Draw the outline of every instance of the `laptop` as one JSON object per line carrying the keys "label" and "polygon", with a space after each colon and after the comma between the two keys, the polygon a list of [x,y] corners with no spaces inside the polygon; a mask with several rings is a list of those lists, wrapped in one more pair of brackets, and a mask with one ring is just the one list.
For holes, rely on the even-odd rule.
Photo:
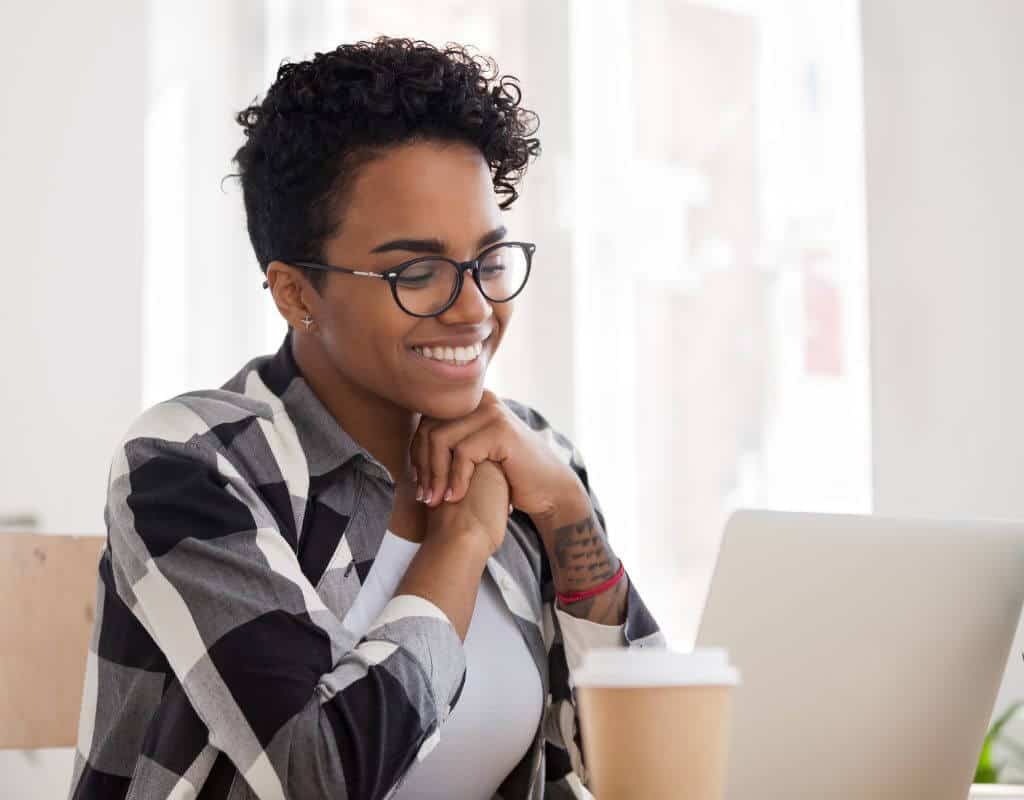
{"label": "laptop", "polygon": [[740,511],[728,521],[697,638],[698,646],[724,646],[743,677],[734,695],[727,793],[728,800],[965,800],[1024,601],[1024,524],[885,519],[881,517]]}

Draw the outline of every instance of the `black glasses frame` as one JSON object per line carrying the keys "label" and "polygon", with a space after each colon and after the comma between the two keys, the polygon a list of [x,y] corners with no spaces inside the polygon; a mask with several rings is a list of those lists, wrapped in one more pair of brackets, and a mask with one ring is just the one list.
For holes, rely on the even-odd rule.
{"label": "black glasses frame", "polygon": [[[499,242],[484,249],[472,260],[461,262],[439,255],[421,256],[402,263],[384,272],[371,272],[301,260],[276,259],[293,266],[329,272],[338,272],[351,275],[387,280],[390,286],[396,304],[406,313],[416,317],[426,318],[440,315],[452,306],[460,295],[464,284],[464,271],[472,270],[473,279],[482,295],[491,302],[505,303],[510,301],[520,294],[525,287],[530,275],[533,254],[536,250],[536,243],[517,242]],[[429,314],[417,314],[410,311],[399,301],[397,284],[401,274],[407,269],[420,263],[427,262],[445,261],[453,265],[457,271],[457,279],[452,296],[446,304],[437,311]],[[526,260],[526,273],[521,287],[511,296],[502,300],[491,298],[484,289],[480,280],[480,262],[493,251],[510,246],[518,246],[523,250]],[[262,288],[268,288],[269,282],[265,280]]]}

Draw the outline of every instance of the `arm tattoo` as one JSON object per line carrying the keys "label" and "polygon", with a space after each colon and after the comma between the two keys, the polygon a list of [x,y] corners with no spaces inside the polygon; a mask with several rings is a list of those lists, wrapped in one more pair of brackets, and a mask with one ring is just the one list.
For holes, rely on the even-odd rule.
{"label": "arm tattoo", "polygon": [[[563,594],[585,591],[596,586],[613,577],[619,569],[620,563],[608,544],[603,530],[596,516],[592,513],[576,522],[554,529],[552,537],[555,560],[554,566],[556,588]],[[618,584],[596,596],[572,603],[562,609],[574,616],[603,624],[619,624],[623,621],[628,590],[628,580],[624,577]]]}
{"label": "arm tattoo", "polygon": [[574,523],[557,528],[553,533],[555,554],[558,568],[565,578],[568,592],[583,591],[612,577],[618,569],[617,560],[607,545],[603,532],[592,513],[585,518]]}

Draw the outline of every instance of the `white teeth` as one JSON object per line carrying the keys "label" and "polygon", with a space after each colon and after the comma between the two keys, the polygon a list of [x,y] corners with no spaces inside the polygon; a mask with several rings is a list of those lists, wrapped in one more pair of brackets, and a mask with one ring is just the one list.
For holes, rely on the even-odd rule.
{"label": "white teeth", "polygon": [[473,345],[466,347],[413,347],[415,351],[425,357],[451,364],[464,365],[471,363],[481,354],[483,347],[483,342],[478,342]]}

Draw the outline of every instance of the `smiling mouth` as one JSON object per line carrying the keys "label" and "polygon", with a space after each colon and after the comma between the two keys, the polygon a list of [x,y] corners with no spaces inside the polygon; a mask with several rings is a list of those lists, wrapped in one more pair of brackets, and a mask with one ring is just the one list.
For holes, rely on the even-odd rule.
{"label": "smiling mouth", "polygon": [[448,347],[415,347],[409,348],[416,354],[431,361],[456,367],[464,367],[476,363],[483,351],[484,343],[490,339],[490,335],[486,339],[471,346],[454,348]]}

